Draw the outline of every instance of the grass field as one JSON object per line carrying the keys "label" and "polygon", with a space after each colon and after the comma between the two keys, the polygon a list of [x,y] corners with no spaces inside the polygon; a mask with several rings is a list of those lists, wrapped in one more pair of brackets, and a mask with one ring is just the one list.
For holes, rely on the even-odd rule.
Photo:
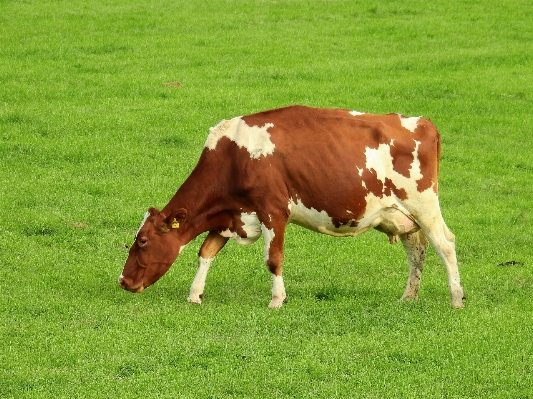
{"label": "grass field", "polygon": [[[140,0],[0,1],[0,398],[533,398],[533,237],[531,201],[533,170],[533,8],[527,0],[433,1],[284,1],[194,0],[169,2]],[[209,129],[222,119],[294,103],[379,113],[392,112],[430,117],[443,136],[440,189],[441,207],[448,225],[456,235],[461,277],[468,297],[465,310],[450,310],[445,271],[433,250],[429,252],[418,302],[399,302],[407,277],[407,263],[401,245],[389,246],[386,236],[375,231],[354,239],[335,239],[290,226],[286,241],[285,281],[290,301],[279,311],[269,310],[271,276],[262,263],[262,244],[242,248],[230,242],[217,259],[208,278],[203,306],[192,306],[185,301],[196,270],[196,255],[202,236],[194,241],[160,282],[137,296],[120,289],[116,282],[144,212],[150,206],[163,207],[195,165]]]}

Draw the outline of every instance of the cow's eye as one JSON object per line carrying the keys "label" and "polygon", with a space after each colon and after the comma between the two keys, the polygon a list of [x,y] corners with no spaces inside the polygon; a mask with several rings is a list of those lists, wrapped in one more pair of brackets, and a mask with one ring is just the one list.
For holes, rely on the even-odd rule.
{"label": "cow's eye", "polygon": [[143,236],[138,239],[138,245],[141,247],[145,246],[147,244],[148,240],[148,238]]}

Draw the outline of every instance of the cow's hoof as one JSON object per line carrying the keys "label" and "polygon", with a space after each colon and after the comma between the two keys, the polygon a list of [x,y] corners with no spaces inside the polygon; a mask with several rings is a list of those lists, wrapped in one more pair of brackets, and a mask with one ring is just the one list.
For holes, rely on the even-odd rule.
{"label": "cow's hoof", "polygon": [[451,307],[454,308],[464,308],[465,306],[463,302],[463,296],[461,293],[461,295],[451,299]]}
{"label": "cow's hoof", "polygon": [[190,303],[194,304],[201,305],[202,301],[201,301],[200,297],[188,297],[187,300]]}
{"label": "cow's hoof", "polygon": [[463,299],[465,299],[464,291],[462,289],[458,290],[454,290],[452,293],[451,298],[451,307],[454,308],[464,308],[465,306],[463,302]]}
{"label": "cow's hoof", "polygon": [[404,294],[400,299],[400,301],[413,301],[418,300],[418,295],[411,295],[413,294],[406,295]]}
{"label": "cow's hoof", "polygon": [[462,308],[466,307],[465,306],[462,300],[454,301],[452,299],[451,306],[451,307],[457,309]]}
{"label": "cow's hoof", "polygon": [[279,309],[282,307],[283,303],[287,301],[286,298],[273,297],[268,307],[272,309]]}

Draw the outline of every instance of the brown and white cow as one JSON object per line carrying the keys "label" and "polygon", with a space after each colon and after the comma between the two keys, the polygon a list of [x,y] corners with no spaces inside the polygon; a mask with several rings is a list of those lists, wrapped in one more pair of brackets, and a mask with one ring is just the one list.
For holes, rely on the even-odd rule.
{"label": "brown and white cow", "polygon": [[149,209],[132,245],[119,281],[120,287],[133,292],[140,292],[163,276],[186,245],[201,233],[209,232],[199,251],[199,268],[190,289],[189,302],[200,304],[209,267],[216,255],[231,237],[239,244],[251,244],[263,235],[265,263],[273,276],[272,299],[268,307],[279,308],[286,299],[282,270],[284,254],[284,237],[287,224],[294,223],[314,231],[340,237],[358,235],[374,228],[387,234],[391,243],[401,240],[406,252],[410,269],[406,288],[402,299],[417,299],[428,241],[432,244],[446,268],[452,307],[463,307],[463,290],[460,282],[455,249],[455,237],[447,227],[440,212],[438,197],[438,174],[440,155],[440,137],[436,128],[429,120],[418,117],[405,117],[399,114],[377,115],[337,109],[319,109],[300,106],[292,106],[223,121],[210,131],[198,164],[163,210]]}

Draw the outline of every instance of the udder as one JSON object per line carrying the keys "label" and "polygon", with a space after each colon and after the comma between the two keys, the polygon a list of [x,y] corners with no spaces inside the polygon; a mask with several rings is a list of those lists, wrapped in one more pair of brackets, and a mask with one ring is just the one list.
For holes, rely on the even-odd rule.
{"label": "udder", "polygon": [[395,208],[389,207],[382,211],[380,223],[376,226],[376,230],[386,233],[388,235],[390,244],[392,244],[399,241],[399,235],[406,235],[409,239],[411,234],[419,230],[420,226],[414,221],[414,218],[409,216]]}

